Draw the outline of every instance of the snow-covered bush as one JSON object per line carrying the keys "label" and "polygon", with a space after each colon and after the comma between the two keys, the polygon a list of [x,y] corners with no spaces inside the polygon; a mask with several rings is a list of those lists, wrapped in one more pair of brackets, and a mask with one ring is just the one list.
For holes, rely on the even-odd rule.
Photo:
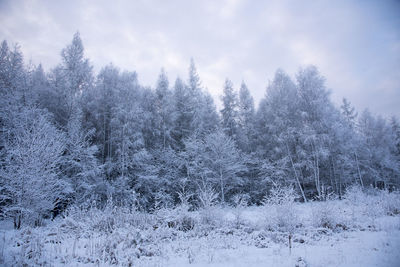
{"label": "snow-covered bush", "polygon": [[179,192],[178,191],[178,196],[180,200],[180,204],[173,208],[169,208],[167,207],[158,209],[155,213],[157,218],[158,224],[183,231],[188,231],[193,229],[196,223],[196,219],[193,217],[191,212],[189,212],[190,207],[189,200],[192,196],[192,194],[187,192],[183,186]]}
{"label": "snow-covered bush", "polygon": [[314,227],[322,227],[332,229],[343,230],[347,229],[347,224],[345,219],[343,218],[342,211],[340,204],[334,195],[326,196],[326,200],[312,203],[312,223]]}
{"label": "snow-covered bush", "polygon": [[235,222],[235,227],[238,228],[245,223],[244,219],[242,215],[243,211],[248,205],[249,200],[250,198],[248,194],[238,194],[233,197],[234,208]]}
{"label": "snow-covered bush", "polygon": [[[269,225],[273,228],[277,227],[278,229],[286,232],[293,233],[298,221],[297,211],[295,205],[295,199],[298,197],[296,192],[292,186],[274,186],[271,190],[269,195],[265,196],[263,203],[266,209],[270,210],[273,209],[275,213],[271,219],[274,225]],[[271,215],[271,212],[267,212],[267,214]]]}
{"label": "snow-covered bush", "polygon": [[400,213],[400,193],[396,191],[390,193],[386,190],[382,190],[374,188],[370,188],[362,190],[361,186],[355,185],[349,187],[346,191],[345,198],[348,202],[348,204],[351,208],[352,217],[353,221],[361,218],[366,218],[371,225],[371,226],[375,224],[375,220],[380,217],[387,215],[396,215]]}
{"label": "snow-covered bush", "polygon": [[398,191],[390,192],[387,190],[381,190],[379,196],[379,197],[381,201],[382,208],[385,214],[393,216],[395,215],[399,215],[400,213],[400,192]]}
{"label": "snow-covered bush", "polygon": [[358,204],[362,202],[365,198],[364,192],[360,186],[356,184],[355,184],[346,188],[346,193],[345,191],[344,199],[348,200],[352,204]]}
{"label": "snow-covered bush", "polygon": [[94,204],[78,206],[72,206],[66,211],[65,216],[64,224],[72,230],[101,232],[106,233],[112,233],[117,228],[130,226],[141,229],[148,228],[152,225],[154,220],[150,214],[144,213],[137,211],[135,206],[118,206],[113,203],[111,197],[104,208],[99,208]]}
{"label": "snow-covered bush", "polygon": [[203,227],[204,226],[212,226],[216,224],[217,212],[215,208],[215,206],[217,202],[218,197],[218,193],[209,185],[205,185],[199,189],[199,193],[198,195],[200,206],[200,221]]}
{"label": "snow-covered bush", "polygon": [[200,206],[205,209],[214,206],[216,203],[218,198],[218,194],[211,186],[207,185],[202,188],[199,189],[199,192],[198,197],[200,202]]}
{"label": "snow-covered bush", "polygon": [[359,214],[362,213],[365,208],[365,204],[367,207],[370,200],[366,198],[366,196],[362,189],[359,185],[355,184],[346,188],[346,193],[345,191],[344,199],[346,203],[350,208],[351,222],[354,224],[358,224]]}
{"label": "snow-covered bush", "polygon": [[182,231],[187,231],[191,230],[195,227],[196,223],[196,219],[189,210],[188,206],[184,205],[179,205],[174,208],[161,208],[155,212],[156,216],[157,224],[156,222],[156,227],[164,227],[173,228]]}

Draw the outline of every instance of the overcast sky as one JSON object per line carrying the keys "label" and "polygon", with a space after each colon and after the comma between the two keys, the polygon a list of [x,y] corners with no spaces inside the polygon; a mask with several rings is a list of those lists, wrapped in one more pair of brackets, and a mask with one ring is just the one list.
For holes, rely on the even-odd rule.
{"label": "overcast sky", "polygon": [[257,102],[264,95],[268,81],[272,79],[277,68],[282,68],[293,77],[300,67],[309,64],[315,64],[327,80],[327,86],[331,89],[334,102],[339,104],[343,96],[348,98],[359,111],[367,107],[374,113],[400,116],[400,1],[314,1],[299,0],[283,1],[204,0],[200,1],[144,0],[121,1],[0,1],[0,39],[6,39],[10,44],[19,43],[27,63],[30,59],[35,64],[42,63],[47,70],[59,63],[61,49],[71,42],[74,32],[79,31],[85,47],[85,53],[97,71],[110,62],[124,70],[137,71],[141,84],[154,86],[161,68],[165,68],[172,84],[178,75],[186,80],[190,58],[194,58],[202,83],[215,98],[219,98],[225,78],[231,78],[237,90],[242,80],[246,82]]}

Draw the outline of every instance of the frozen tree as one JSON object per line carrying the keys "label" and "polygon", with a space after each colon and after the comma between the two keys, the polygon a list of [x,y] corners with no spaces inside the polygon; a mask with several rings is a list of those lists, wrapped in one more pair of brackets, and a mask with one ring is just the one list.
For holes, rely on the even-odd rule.
{"label": "frozen tree", "polygon": [[[350,182],[357,181],[363,187],[363,180],[360,167],[359,155],[360,149],[362,145],[362,140],[356,132],[356,120],[358,115],[354,108],[348,100],[344,98],[341,107],[341,111],[343,122],[339,127],[336,127],[334,133],[341,136],[335,148],[340,148],[336,152],[334,156],[340,160],[341,174],[340,176],[350,178]],[[338,185],[341,186],[341,180]]]}
{"label": "frozen tree", "polygon": [[41,64],[33,68],[28,74],[28,78],[29,82],[28,86],[30,93],[30,97],[33,103],[36,103],[39,107],[44,108],[51,106],[51,102],[53,101],[54,96],[54,92],[51,92],[47,78],[45,73]]}
{"label": "frozen tree", "polygon": [[239,131],[238,144],[240,148],[244,151],[249,152],[253,150],[253,146],[255,135],[255,112],[254,101],[245,83],[242,82],[239,93],[238,112],[238,119]]}
{"label": "frozen tree", "polygon": [[102,69],[98,75],[94,95],[94,99],[93,108],[96,109],[88,112],[95,112],[95,124],[97,136],[97,141],[101,144],[99,147],[102,158],[102,163],[111,160],[113,153],[113,149],[112,139],[113,133],[111,125],[112,115],[112,111],[116,104],[116,92],[119,81],[119,70],[113,66],[109,65]]}
{"label": "frozen tree", "polygon": [[124,201],[128,201],[132,194],[132,189],[134,192],[141,182],[139,178],[145,176],[147,171],[150,177],[153,172],[147,167],[152,163],[151,156],[145,146],[145,141],[143,131],[146,117],[140,102],[139,90],[140,90],[137,80],[136,73],[129,73],[125,72],[120,79],[120,83],[117,88],[116,93],[116,103],[112,110],[112,114],[111,127],[113,131],[112,143],[115,148],[115,153],[113,157],[115,179],[114,184],[115,187],[113,195],[115,200]]}
{"label": "frozen tree", "polygon": [[269,84],[265,98],[261,101],[257,116],[257,130],[260,136],[259,145],[259,153],[265,157],[264,163],[261,172],[267,177],[273,178],[277,182],[281,183],[290,182],[293,177],[297,187],[302,194],[304,200],[306,200],[302,184],[304,181],[301,170],[304,165],[304,160],[298,152],[300,148],[300,138],[302,123],[298,111],[299,98],[295,85],[289,76],[281,70],[277,70],[273,81]]}
{"label": "frozen tree", "polygon": [[7,91],[15,93],[19,92],[21,99],[23,96],[21,92],[25,90],[25,76],[26,76],[23,64],[23,56],[20,50],[18,45],[15,45],[13,50],[10,50],[6,41],[3,41],[0,48],[0,86],[3,91]]}
{"label": "frozen tree", "polygon": [[159,76],[156,88],[156,102],[157,128],[153,130],[155,130],[160,137],[160,143],[162,148],[164,149],[172,143],[172,133],[174,117],[175,113],[173,111],[172,94],[169,88],[169,84],[168,79],[164,70],[162,70]]}
{"label": "frozen tree", "polygon": [[225,203],[226,196],[233,190],[238,188],[243,183],[238,174],[245,169],[240,155],[233,140],[221,132],[216,132],[206,136],[205,140],[206,150],[206,156],[205,160],[211,173],[211,180],[214,184],[218,183],[221,197],[221,202]]}
{"label": "frozen tree", "polygon": [[13,51],[10,51],[7,42],[3,41],[0,48],[0,138],[0,148],[2,147],[1,143],[4,143],[9,130],[15,123],[14,117],[21,105],[22,99],[22,85],[20,80],[24,79],[25,73],[23,65],[22,55],[17,48]]}
{"label": "frozen tree", "polygon": [[225,133],[230,137],[236,140],[237,136],[238,126],[238,101],[236,92],[234,91],[232,82],[226,78],[224,86],[223,93],[221,98],[223,107],[221,111],[222,119],[222,126]]}
{"label": "frozen tree", "polygon": [[348,124],[352,127],[354,127],[356,122],[357,115],[358,115],[354,107],[352,107],[350,102],[345,98],[343,98],[342,102],[343,102],[341,106],[340,105],[341,111]]}
{"label": "frozen tree", "polygon": [[[102,178],[100,166],[96,157],[97,149],[97,145],[90,145],[90,137],[94,134],[94,130],[87,132],[82,128],[82,114],[79,110],[75,115],[74,113],[68,122],[66,136],[66,147],[63,158],[62,167],[62,171],[71,185],[73,191],[72,194],[64,197],[70,198],[77,203],[82,203],[86,200],[96,198],[96,189],[102,181]],[[65,201],[68,199],[60,199],[60,201]]]}
{"label": "frozen tree", "polygon": [[93,79],[92,74],[92,67],[89,63],[88,59],[84,58],[84,50],[81,38],[79,32],[76,32],[73,37],[72,43],[62,50],[61,54],[62,58],[62,68],[66,76],[67,82],[66,89],[69,97],[75,97],[81,94],[85,90],[90,87]]}
{"label": "frozen tree", "polygon": [[[15,45],[13,50],[10,50],[6,41],[3,41],[0,48],[0,103],[4,111],[3,116],[11,109],[16,108],[18,102],[22,104],[27,104],[31,103],[29,98],[27,97],[26,78],[26,74],[23,63],[23,56],[20,50],[18,45]],[[4,117],[1,120],[3,121],[7,119]]]}
{"label": "frozen tree", "polygon": [[190,121],[191,133],[195,133],[197,134],[201,132],[202,128],[202,123],[200,111],[202,91],[201,93],[201,85],[200,78],[197,71],[193,58],[192,57],[190,64],[189,70],[188,87],[189,102],[187,103],[189,108]]}
{"label": "frozen tree", "polygon": [[173,97],[174,109],[174,121],[173,136],[178,148],[183,148],[183,140],[189,136],[191,132],[190,128],[191,126],[191,110],[189,105],[190,101],[190,96],[188,90],[186,86],[180,78],[177,78],[174,85]]}
{"label": "frozen tree", "polygon": [[393,138],[395,143],[395,153],[399,158],[400,154],[400,124],[397,118],[398,117],[392,116],[390,120],[390,124],[392,129]]}
{"label": "frozen tree", "polygon": [[215,131],[219,126],[219,121],[220,119],[216,110],[216,105],[215,107],[214,101],[211,95],[206,91],[202,94],[200,113],[201,111],[202,129],[202,133],[206,134]]}
{"label": "frozen tree", "polygon": [[339,111],[335,113],[337,118],[332,123],[332,127],[333,131],[331,131],[328,145],[329,147],[329,157],[327,167],[331,184],[334,190],[339,196],[340,199],[343,194],[343,185],[349,184],[359,180],[357,164],[355,161],[354,153],[359,145],[357,137],[351,125],[349,124],[347,119],[342,116]]}
{"label": "frozen tree", "polygon": [[193,59],[192,58],[189,70],[188,88],[189,102],[187,103],[189,112],[191,129],[191,133],[200,136],[206,134],[215,129],[218,117],[215,108],[213,101],[208,94],[203,92],[201,85],[200,79],[195,66]]}
{"label": "frozen tree", "polygon": [[44,215],[48,215],[53,206],[56,199],[62,195],[71,193],[71,187],[63,180],[59,178],[60,167],[62,163],[62,155],[64,151],[65,138],[63,134],[54,127],[49,121],[48,117],[40,110],[33,108],[25,107],[14,116],[15,124],[9,129],[4,147],[5,153],[4,163],[0,173],[5,182],[5,188],[6,196],[10,204],[7,206],[6,213],[14,217],[14,224],[16,228],[19,228],[23,219],[30,220],[40,220]]}
{"label": "frozen tree", "polygon": [[358,121],[358,129],[361,140],[361,146],[359,147],[360,153],[359,151],[360,172],[365,182],[372,183],[378,181],[395,182],[399,168],[399,164],[392,152],[395,145],[395,141],[393,138],[390,127],[382,117],[374,117],[368,110],[364,110],[361,114]]}
{"label": "frozen tree", "polygon": [[201,86],[200,79],[197,73],[193,59],[189,69],[189,76],[188,85],[185,85],[179,77],[175,82],[173,96],[174,111],[172,115],[174,119],[172,135],[173,135],[177,149],[182,149],[184,140],[192,135],[201,136],[210,132],[217,128],[219,119],[213,99],[208,93],[201,90]]}
{"label": "frozen tree", "polygon": [[205,136],[203,140],[190,139],[185,143],[186,147],[186,151],[185,153],[189,179],[198,179],[194,181],[197,182],[198,188],[204,188],[204,185],[210,184],[218,188],[218,192],[222,203],[225,203],[227,196],[229,196],[242,185],[243,181],[239,175],[240,172],[246,170],[239,152],[236,147],[234,141],[229,137],[220,131],[216,131]]}
{"label": "frozen tree", "polygon": [[302,113],[302,119],[303,125],[302,130],[303,150],[306,157],[306,170],[303,174],[313,181],[319,198],[322,198],[328,181],[324,181],[321,177],[327,177],[324,172],[327,170],[326,165],[329,161],[329,148],[330,134],[333,129],[331,128],[333,120],[332,116],[335,111],[334,107],[329,98],[329,92],[325,86],[325,78],[319,72],[315,66],[310,66],[300,70],[296,76],[299,95],[299,108]]}
{"label": "frozen tree", "polygon": [[56,95],[52,95],[57,98],[49,104],[52,106],[46,107],[54,114],[57,121],[62,127],[66,126],[71,116],[75,113],[77,108],[78,108],[82,93],[93,85],[93,78],[92,67],[89,63],[88,59],[84,58],[84,48],[79,33],[76,33],[73,38],[72,43],[62,50],[61,55],[62,59],[62,63],[52,70],[49,76],[50,90],[55,91]]}

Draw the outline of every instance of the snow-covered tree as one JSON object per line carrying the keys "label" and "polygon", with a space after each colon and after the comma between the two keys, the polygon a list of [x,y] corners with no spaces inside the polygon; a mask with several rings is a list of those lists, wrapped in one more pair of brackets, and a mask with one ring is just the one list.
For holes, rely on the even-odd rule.
{"label": "snow-covered tree", "polygon": [[249,90],[244,82],[242,82],[239,93],[238,112],[239,135],[237,139],[239,147],[244,151],[249,152],[254,150],[253,146],[255,135],[255,110],[253,97],[251,95]]}
{"label": "snow-covered tree", "polygon": [[221,99],[223,103],[223,108],[221,109],[222,119],[222,126],[224,131],[227,135],[235,140],[237,139],[238,125],[238,101],[236,92],[234,91],[232,82],[226,78],[225,82],[223,92]]}
{"label": "snow-covered tree", "polygon": [[173,135],[177,148],[183,148],[183,140],[188,137],[191,133],[191,109],[189,105],[190,101],[190,97],[188,89],[181,79],[177,78],[174,85],[173,97],[174,109],[174,122]]}
{"label": "snow-covered tree", "polygon": [[70,198],[76,203],[82,203],[87,200],[96,198],[96,189],[102,181],[102,176],[100,166],[96,157],[96,154],[98,150],[96,145],[91,145],[90,140],[94,132],[94,130],[87,132],[82,128],[82,114],[79,110],[76,114],[73,114],[68,123],[65,142],[66,144],[62,165],[62,170],[67,181],[71,184],[72,190],[72,194],[65,197]]}
{"label": "snow-covered tree", "polygon": [[261,101],[257,114],[257,129],[260,140],[258,142],[259,146],[258,153],[262,155],[264,159],[264,163],[261,172],[266,178],[273,179],[272,183],[295,183],[297,188],[302,194],[304,200],[306,200],[303,190],[302,184],[304,181],[301,170],[304,165],[304,161],[298,153],[300,146],[300,137],[302,124],[300,115],[298,111],[298,106],[299,100],[297,90],[295,85],[289,76],[283,70],[278,70],[272,82],[268,86],[265,98]]}
{"label": "snow-covered tree", "polygon": [[153,129],[158,133],[160,141],[161,147],[164,149],[171,145],[173,140],[171,134],[172,134],[174,117],[175,113],[173,111],[172,93],[169,88],[169,82],[166,74],[164,70],[162,70],[159,76],[156,88],[156,103],[157,129]]}
{"label": "snow-covered tree", "polygon": [[340,107],[343,115],[346,120],[347,123],[352,127],[354,127],[356,122],[357,115],[358,115],[353,106],[352,108],[350,101],[349,101],[345,98],[343,98],[342,102],[343,102],[341,106]]}
{"label": "snow-covered tree", "polygon": [[61,53],[62,63],[53,69],[51,71],[49,75],[50,90],[55,91],[55,100],[51,102],[51,106],[47,107],[55,116],[57,122],[64,127],[67,125],[70,118],[76,111],[80,103],[82,93],[93,85],[93,76],[92,67],[90,64],[88,59],[84,58],[84,48],[79,33],[76,32],[70,45],[63,49]]}
{"label": "snow-covered tree", "polygon": [[382,117],[374,117],[368,110],[364,110],[361,114],[359,118],[357,127],[360,135],[361,141],[358,154],[358,159],[360,166],[360,175],[365,183],[373,183],[377,181],[383,181],[396,183],[397,175],[399,168],[399,163],[392,152],[395,146],[395,142],[392,135],[390,126],[387,123]]}
{"label": "snow-covered tree", "polygon": [[34,220],[40,220],[44,215],[48,215],[52,209],[56,200],[63,195],[71,193],[73,189],[62,179],[60,179],[60,168],[63,158],[65,139],[64,135],[51,124],[48,117],[43,111],[29,107],[23,107],[18,113],[13,115],[15,122],[13,127],[9,128],[4,146],[5,157],[0,172],[5,188],[3,198],[7,198],[8,205],[6,209],[6,214],[14,217],[14,225],[19,228],[22,220],[27,220],[28,223]]}
{"label": "snow-covered tree", "polygon": [[202,185],[206,185],[209,184],[217,188],[219,193],[221,202],[225,203],[227,197],[231,195],[234,191],[239,189],[243,182],[239,174],[245,170],[245,166],[238,150],[233,140],[221,131],[216,131],[205,136],[204,139],[188,139],[185,143],[186,152],[184,154],[187,166],[186,166],[188,174],[190,180],[197,184],[198,189],[202,188]]}
{"label": "snow-covered tree", "polygon": [[88,59],[84,58],[84,49],[80,35],[78,31],[73,37],[72,43],[62,50],[61,54],[62,58],[62,68],[66,76],[67,84],[66,88],[68,96],[75,97],[83,93],[82,92],[90,87],[93,80],[92,69]]}
{"label": "snow-covered tree", "polygon": [[392,116],[390,120],[390,124],[392,129],[393,138],[395,143],[395,154],[398,156],[396,157],[400,157],[400,124],[397,118],[398,117]]}
{"label": "snow-covered tree", "polygon": [[221,202],[225,203],[225,198],[242,184],[242,180],[239,175],[240,172],[245,170],[240,154],[233,140],[220,131],[206,135],[205,141],[206,149],[205,153],[206,153],[205,161],[210,172],[210,178],[213,184],[219,185],[219,189],[221,197]]}

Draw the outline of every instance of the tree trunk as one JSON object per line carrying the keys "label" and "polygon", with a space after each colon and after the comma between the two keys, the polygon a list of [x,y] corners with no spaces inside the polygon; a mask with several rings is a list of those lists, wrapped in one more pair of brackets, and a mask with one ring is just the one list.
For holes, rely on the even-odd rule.
{"label": "tree trunk", "polygon": [[361,174],[359,164],[357,153],[358,152],[354,152],[355,157],[356,161],[357,169],[360,182],[362,188],[364,188],[364,185]]}
{"label": "tree trunk", "polygon": [[292,167],[295,175],[296,181],[301,192],[304,202],[307,202],[307,200],[303,189],[300,183],[298,175],[294,165],[293,160],[290,153],[289,148],[287,144],[288,143],[285,143],[288,155],[291,162]]}
{"label": "tree trunk", "polygon": [[320,198],[322,197],[321,192],[320,182],[319,171],[319,161],[316,149],[314,142],[312,142],[311,145],[313,151],[314,163],[314,172],[315,184],[317,191],[319,199]]}
{"label": "tree trunk", "polygon": [[121,151],[122,161],[122,179],[124,179],[125,173],[125,136],[124,132],[125,128],[125,123],[122,128],[122,147]]}
{"label": "tree trunk", "polygon": [[221,197],[222,205],[226,204],[225,203],[224,192],[224,188],[223,179],[222,170],[220,170],[220,183],[221,193]]}
{"label": "tree trunk", "polygon": [[16,230],[20,229],[21,225],[21,214],[19,211],[15,216],[13,222],[14,220],[14,229],[18,229]]}

